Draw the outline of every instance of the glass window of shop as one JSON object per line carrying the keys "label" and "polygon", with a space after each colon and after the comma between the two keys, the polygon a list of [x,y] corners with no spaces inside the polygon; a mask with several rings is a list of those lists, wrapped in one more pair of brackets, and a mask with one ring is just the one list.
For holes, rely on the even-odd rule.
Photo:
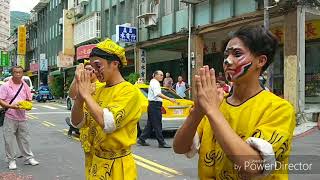
{"label": "glass window of shop", "polygon": [[317,42],[310,42],[306,43],[306,50],[305,55],[306,53],[305,73],[305,95],[306,97],[305,102],[308,103],[320,103],[320,52],[320,43],[319,41]]}
{"label": "glass window of shop", "polygon": [[[320,103],[320,59],[319,61],[320,55],[320,42],[306,42],[305,59],[305,102],[306,104],[315,103]],[[273,64],[273,83],[274,93],[279,96],[283,97],[284,91],[283,92],[284,86],[283,88],[284,82],[284,62],[283,47],[281,47],[276,54],[274,63]]]}
{"label": "glass window of shop", "polygon": [[283,46],[279,47],[275,55],[273,64],[271,66],[273,69],[273,90],[274,94],[279,95],[277,96],[283,97],[284,95],[284,55]]}

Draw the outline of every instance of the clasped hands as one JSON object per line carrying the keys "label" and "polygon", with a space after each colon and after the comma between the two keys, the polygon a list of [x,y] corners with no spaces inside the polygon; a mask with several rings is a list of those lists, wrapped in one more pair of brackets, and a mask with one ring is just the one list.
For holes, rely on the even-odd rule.
{"label": "clasped hands", "polygon": [[75,97],[81,97],[79,98],[84,99],[91,95],[95,90],[95,83],[91,83],[91,76],[90,72],[85,70],[84,65],[85,64],[80,64],[76,67],[75,78],[76,82],[77,96]]}
{"label": "clasped hands", "polygon": [[194,111],[201,113],[203,115],[208,115],[209,113],[213,113],[218,111],[224,97],[224,92],[222,88],[218,88],[216,84],[215,72],[214,69],[210,69],[210,71],[208,66],[203,66],[205,67],[200,68],[198,72],[198,75],[195,75],[196,90],[195,95],[195,102]]}

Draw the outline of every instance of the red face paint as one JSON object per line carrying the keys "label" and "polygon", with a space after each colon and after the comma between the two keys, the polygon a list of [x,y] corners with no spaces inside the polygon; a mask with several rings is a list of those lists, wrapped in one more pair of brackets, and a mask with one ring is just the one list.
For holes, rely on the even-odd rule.
{"label": "red face paint", "polygon": [[236,47],[227,47],[225,53],[224,52],[225,57],[224,66],[225,73],[228,81],[233,81],[239,78],[247,73],[252,64],[252,60],[249,56],[248,52],[247,52],[240,47],[238,46]]}

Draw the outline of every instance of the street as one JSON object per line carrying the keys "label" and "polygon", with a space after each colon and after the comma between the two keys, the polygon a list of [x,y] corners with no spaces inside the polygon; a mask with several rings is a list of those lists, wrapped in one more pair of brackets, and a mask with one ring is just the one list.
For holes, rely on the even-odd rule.
{"label": "street", "polygon": [[[4,146],[1,127],[0,144],[0,154],[1,158],[0,163],[0,180],[16,180],[20,179],[45,180],[77,180],[84,179],[84,155],[78,138],[74,137],[70,139],[67,135],[67,126],[65,122],[65,117],[70,116],[70,112],[64,104],[52,103],[34,103],[34,109],[28,113],[29,126],[31,134],[31,146],[36,159],[41,163],[37,166],[33,167],[32,166],[23,164],[23,158],[17,160],[17,170],[13,171],[9,170],[5,161]],[[150,147],[134,146],[133,151],[137,166],[139,179],[153,179],[157,180],[168,179],[178,179],[185,180],[197,179],[197,158],[189,160],[182,155],[177,155],[170,149],[159,149],[155,139],[147,140],[151,145]],[[173,135],[171,133],[166,136],[168,144],[172,144]],[[16,152],[19,152],[16,147]]]}
{"label": "street", "polygon": [[[9,171],[5,159],[3,144],[2,131],[0,141],[1,146],[0,151],[1,156],[0,167],[0,180],[76,180],[84,179],[84,157],[78,137],[69,138],[67,135],[67,126],[64,118],[70,115],[70,111],[67,110],[65,105],[52,102],[49,103],[35,103],[32,111],[28,112],[29,128],[30,128],[32,149],[36,159],[40,161],[40,165],[34,167],[23,164],[23,159],[18,159],[17,162],[18,169],[14,171]],[[158,180],[167,179],[188,180],[197,179],[197,157],[190,160],[181,155],[177,155],[170,149],[159,149],[155,139],[147,140],[151,145],[150,147],[134,146],[133,151],[137,166],[139,179],[147,180],[150,179]],[[303,136],[294,139],[291,155],[320,155],[320,149],[318,141],[320,133],[317,129]],[[290,174],[290,179],[294,180],[298,180],[302,178],[309,180],[314,180],[319,179],[319,175],[320,160],[313,165],[312,175],[308,175],[309,173],[302,175],[294,174]],[[166,140],[172,145],[173,133],[165,133]]]}

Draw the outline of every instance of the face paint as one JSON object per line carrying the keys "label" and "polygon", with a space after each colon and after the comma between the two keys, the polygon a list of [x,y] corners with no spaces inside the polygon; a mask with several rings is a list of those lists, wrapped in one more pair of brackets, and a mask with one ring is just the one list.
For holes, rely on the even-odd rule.
{"label": "face paint", "polygon": [[[234,80],[241,77],[248,72],[249,68],[251,67],[252,63],[251,59],[247,57],[247,56],[243,51],[241,48],[228,47],[224,53],[225,58],[224,63],[225,71],[231,70],[231,72],[225,72],[227,76],[227,80],[229,81]],[[231,54],[232,56],[231,58],[229,57]]]}
{"label": "face paint", "polygon": [[250,61],[249,63],[248,63],[244,65],[238,66],[235,71],[234,77],[232,77],[236,79],[239,78],[247,73],[252,64]]}
{"label": "face paint", "polygon": [[94,60],[93,62],[96,68],[96,69],[95,73],[100,82],[104,82],[103,79],[104,81],[104,76],[103,74],[104,70],[104,66],[102,64],[99,60]]}

